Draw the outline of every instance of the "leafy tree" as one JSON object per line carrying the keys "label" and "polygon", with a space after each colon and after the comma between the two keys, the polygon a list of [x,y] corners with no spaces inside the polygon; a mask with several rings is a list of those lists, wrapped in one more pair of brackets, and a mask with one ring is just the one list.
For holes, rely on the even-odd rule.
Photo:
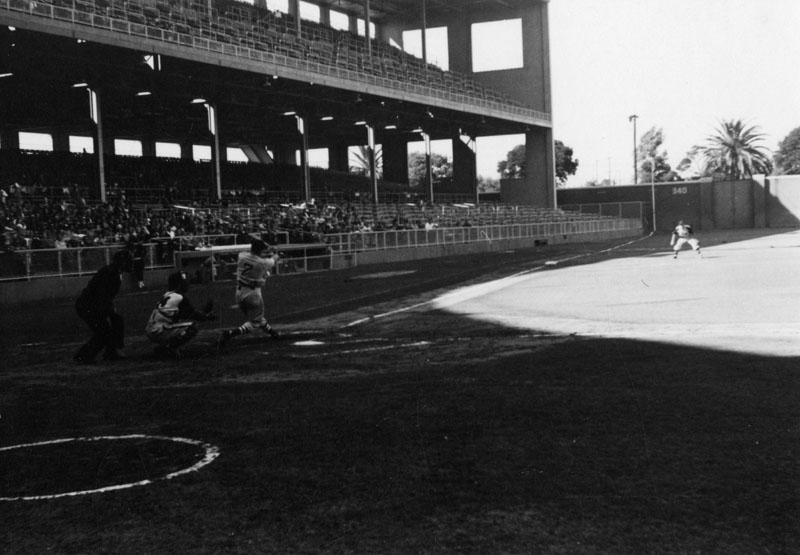
{"label": "leafy tree", "polygon": [[700,151],[704,159],[704,175],[721,174],[728,178],[735,179],[748,178],[755,174],[770,174],[773,168],[773,164],[768,150],[758,144],[765,138],[756,126],[747,126],[740,120],[721,121],[715,135],[708,136],[705,146],[701,147]]}
{"label": "leafy tree", "polygon": [[664,137],[662,128],[651,127],[641,138],[637,150],[637,157],[639,161],[639,183],[647,183],[652,180],[656,182],[668,182],[681,180],[681,177],[675,172],[667,161],[668,155],[666,150],[660,148],[664,141]]}
{"label": "leafy tree", "polygon": [[517,145],[512,150],[507,153],[506,159],[499,162],[497,168],[502,178],[513,178],[524,177],[526,170],[526,154],[524,145]]}
{"label": "leafy tree", "polygon": [[791,131],[778,145],[778,150],[775,154],[774,159],[775,165],[783,174],[794,175],[800,174],[800,126]]}
{"label": "leafy tree", "polygon": [[704,164],[700,146],[696,145],[689,150],[676,169],[681,175],[683,179],[697,179],[701,177],[705,177],[705,164]]}
{"label": "leafy tree", "polygon": [[558,186],[563,186],[567,181],[569,175],[574,175],[579,165],[579,159],[573,159],[573,149],[563,144],[563,142],[556,140],[554,144],[555,152],[555,159],[556,177],[558,182]]}
{"label": "leafy tree", "polygon": [[[566,183],[568,176],[576,173],[579,163],[579,159],[573,159],[573,149],[562,142],[557,140],[554,142],[555,160],[555,171],[558,185],[562,185]],[[503,178],[513,178],[524,177],[526,173],[526,151],[524,145],[517,145],[512,150],[507,153],[506,159],[498,162],[498,171]]]}
{"label": "leafy tree", "polygon": [[500,184],[499,180],[491,177],[486,177],[480,174],[477,179],[478,183],[477,186],[479,192],[484,193],[495,193],[500,191]]}
{"label": "leafy tree", "polygon": [[[425,187],[427,183],[426,178],[426,155],[422,152],[415,152],[410,154],[409,159],[409,182],[411,187]],[[445,155],[431,153],[431,165],[434,184],[452,179],[453,173],[452,164]]]}
{"label": "leafy tree", "polygon": [[586,182],[584,186],[587,187],[608,187],[615,186],[618,184],[614,180],[604,179],[600,180],[594,179]]}

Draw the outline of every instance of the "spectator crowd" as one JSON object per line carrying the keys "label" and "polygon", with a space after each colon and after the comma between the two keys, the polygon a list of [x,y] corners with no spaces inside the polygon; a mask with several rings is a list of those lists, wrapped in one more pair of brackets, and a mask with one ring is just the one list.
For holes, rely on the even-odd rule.
{"label": "spectator crowd", "polygon": [[114,190],[105,203],[89,203],[74,189],[64,188],[60,195],[34,196],[14,182],[0,190],[0,224],[3,230],[0,239],[0,250],[84,247],[180,239],[183,248],[202,246],[209,236],[233,235],[247,244],[250,234],[256,233],[273,243],[284,242],[297,243],[324,242],[324,235],[332,234],[399,229],[432,228],[431,218],[405,218],[399,210],[385,218],[375,218],[371,208],[365,210],[361,204],[348,202],[333,204],[314,202],[270,204],[251,199],[244,205],[201,205],[195,202],[188,205],[164,203],[159,206],[135,205],[128,200],[123,190]]}

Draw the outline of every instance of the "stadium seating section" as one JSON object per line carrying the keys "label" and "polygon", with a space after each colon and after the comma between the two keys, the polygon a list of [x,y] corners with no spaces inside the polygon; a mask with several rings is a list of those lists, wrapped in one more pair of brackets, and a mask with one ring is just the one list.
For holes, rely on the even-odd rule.
{"label": "stadium seating section", "polygon": [[299,59],[317,64],[356,72],[361,76],[367,75],[386,79],[392,82],[424,85],[429,94],[444,93],[456,94],[499,105],[507,109],[513,107],[525,108],[522,104],[508,95],[491,90],[464,74],[456,71],[445,71],[389,44],[372,39],[368,47],[364,38],[356,34],[306,20],[299,25],[293,16],[234,1],[215,1],[215,7],[209,10],[206,3],[197,1],[127,0],[41,0],[37,3],[77,12],[78,16],[70,19],[79,23],[94,24],[94,18],[106,18],[132,25],[160,29],[163,40],[184,44],[183,36],[267,52],[292,59]]}
{"label": "stadium seating section", "polygon": [[[209,162],[145,157],[107,156],[105,160],[106,202],[99,202],[95,155],[0,149],[0,250],[74,247],[189,237],[239,235],[244,242],[250,233],[258,232],[285,242],[321,242],[327,235],[377,231],[535,223],[599,218],[556,210],[495,204],[473,204],[474,199],[437,194],[436,205],[422,199],[428,196],[404,184],[379,183],[380,203],[373,202],[370,181],[363,176],[312,168],[312,201],[299,199],[303,177],[298,166],[276,164],[224,163],[222,182],[226,184],[221,202],[211,202],[212,173]],[[281,57],[353,72],[360,81],[371,77],[425,86],[429,94],[450,93],[499,104],[508,109],[526,107],[456,71],[445,71],[393,46],[352,33],[236,1],[216,1],[210,10],[206,2],[187,0],[40,0],[35,3],[20,1],[19,9],[46,9],[54,17],[91,25],[99,20],[117,22],[124,26],[158,30],[154,35],[179,44],[195,44],[196,39],[264,52]]]}
{"label": "stadium seating section", "polygon": [[369,182],[362,177],[317,169],[312,182],[326,184],[312,191],[313,200],[307,203],[300,200],[298,167],[273,165],[266,173],[264,165],[229,163],[224,166],[227,182],[238,183],[240,188],[224,190],[222,202],[212,202],[195,186],[210,174],[209,163],[154,158],[108,157],[109,176],[106,203],[101,203],[91,189],[94,156],[81,154],[0,150],[0,249],[72,247],[144,241],[185,236],[200,237],[241,234],[258,233],[275,235],[275,242],[323,242],[326,235],[359,232],[570,221],[601,217],[528,206],[511,206],[493,203],[445,202],[428,203],[418,191],[407,187],[382,194],[382,202],[374,203],[369,192]]}

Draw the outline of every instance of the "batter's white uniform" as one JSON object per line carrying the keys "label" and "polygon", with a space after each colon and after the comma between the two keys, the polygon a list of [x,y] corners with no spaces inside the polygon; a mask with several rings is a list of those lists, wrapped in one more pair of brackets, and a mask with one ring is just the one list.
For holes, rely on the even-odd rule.
{"label": "batter's white uniform", "polygon": [[243,325],[249,328],[266,326],[267,322],[264,313],[264,305],[261,288],[276,265],[276,256],[262,258],[250,252],[240,252],[237,261],[237,278],[236,301],[239,307],[246,316],[247,322]]}

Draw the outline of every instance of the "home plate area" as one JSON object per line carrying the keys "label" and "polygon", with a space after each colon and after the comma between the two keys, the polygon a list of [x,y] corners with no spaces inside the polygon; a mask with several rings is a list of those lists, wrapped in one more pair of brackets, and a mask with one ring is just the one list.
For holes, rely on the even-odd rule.
{"label": "home plate area", "polygon": [[[529,354],[575,338],[490,325],[481,322],[461,319],[456,323],[429,313],[433,318],[420,318],[420,314],[397,315],[390,319],[336,331],[324,330],[299,330],[286,332],[282,341],[254,340],[248,344],[242,342],[240,351],[231,358],[250,358],[254,352],[261,356],[248,365],[250,371],[227,377],[222,381],[270,381],[331,379],[424,370],[428,371],[453,369],[468,360],[473,364],[523,354]],[[266,357],[270,363],[265,365],[261,357]]]}

